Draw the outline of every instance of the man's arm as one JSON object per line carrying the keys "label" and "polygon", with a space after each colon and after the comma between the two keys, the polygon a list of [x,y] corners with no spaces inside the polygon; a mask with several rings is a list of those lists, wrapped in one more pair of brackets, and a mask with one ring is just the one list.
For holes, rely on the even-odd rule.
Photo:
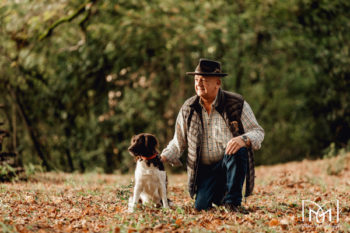
{"label": "man's arm", "polygon": [[251,108],[249,104],[245,101],[243,107],[241,118],[241,121],[245,132],[243,135],[247,136],[250,142],[251,146],[253,150],[257,150],[261,148],[261,144],[264,138],[264,129],[259,125]]}
{"label": "man's arm", "polygon": [[[244,130],[244,134],[237,137],[232,138],[227,144],[225,152],[225,154],[234,154],[241,148],[247,146],[245,147],[250,147],[254,150],[256,150],[260,149],[262,141],[263,141],[264,137],[264,132],[263,128],[259,125],[249,104],[245,101],[244,101],[241,118],[241,120]],[[246,136],[247,138],[247,143],[243,140],[242,136]]]}
{"label": "man's arm", "polygon": [[178,114],[175,126],[175,131],[173,139],[169,142],[168,146],[162,151],[161,155],[161,159],[163,162],[167,162],[173,166],[181,166],[182,164],[180,160],[179,159],[184,151],[187,144],[186,141],[186,126],[184,118],[182,109],[181,109]]}

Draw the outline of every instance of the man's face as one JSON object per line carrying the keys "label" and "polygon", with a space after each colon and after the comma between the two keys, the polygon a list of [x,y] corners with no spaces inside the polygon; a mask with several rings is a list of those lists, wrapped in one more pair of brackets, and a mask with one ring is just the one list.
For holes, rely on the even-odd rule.
{"label": "man's face", "polygon": [[196,94],[202,98],[206,99],[210,99],[215,98],[218,90],[221,84],[221,80],[219,77],[203,76],[199,75],[195,75],[195,88]]}

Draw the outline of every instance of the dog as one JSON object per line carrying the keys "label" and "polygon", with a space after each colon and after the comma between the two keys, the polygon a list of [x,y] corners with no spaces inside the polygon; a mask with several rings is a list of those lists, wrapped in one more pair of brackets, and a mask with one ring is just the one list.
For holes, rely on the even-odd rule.
{"label": "dog", "polygon": [[142,204],[154,204],[159,207],[162,204],[164,208],[169,208],[169,205],[167,197],[167,178],[163,163],[160,158],[157,148],[158,146],[158,142],[155,136],[151,134],[146,133],[142,133],[132,137],[130,146],[128,149],[129,153],[134,157],[136,162],[135,179],[135,185],[133,195],[129,200],[129,212],[133,212],[140,199]]}

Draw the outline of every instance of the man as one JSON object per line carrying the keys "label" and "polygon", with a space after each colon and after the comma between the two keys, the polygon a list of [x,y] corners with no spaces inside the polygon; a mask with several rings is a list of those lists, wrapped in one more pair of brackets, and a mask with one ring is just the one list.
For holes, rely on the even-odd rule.
{"label": "man", "polygon": [[254,184],[254,164],[252,150],[260,149],[264,136],[264,130],[259,126],[249,105],[240,95],[222,90],[221,85],[221,79],[227,75],[221,72],[221,66],[219,62],[201,58],[195,72],[187,72],[186,75],[194,75],[195,90],[197,95],[185,101],[177,117],[174,137],[167,147],[162,151],[161,157],[163,162],[167,162],[173,165],[181,165],[179,158],[187,147],[188,152],[187,167],[189,190],[191,197],[196,196],[195,205],[196,210],[207,210],[211,208],[213,203],[217,205],[223,205],[231,211],[241,211],[242,189],[244,181],[247,174],[246,196],[251,194]]}

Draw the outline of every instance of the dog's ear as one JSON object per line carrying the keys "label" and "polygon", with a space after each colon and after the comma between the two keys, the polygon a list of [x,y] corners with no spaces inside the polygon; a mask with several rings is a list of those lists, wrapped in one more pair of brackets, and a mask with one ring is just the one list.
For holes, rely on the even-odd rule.
{"label": "dog's ear", "polygon": [[152,135],[149,135],[145,136],[145,146],[148,148],[152,148],[152,149],[156,147],[158,143],[156,138]]}
{"label": "dog's ear", "polygon": [[149,134],[145,135],[145,147],[149,149],[151,153],[155,153],[157,152],[156,147],[157,149],[158,142],[154,135]]}
{"label": "dog's ear", "polygon": [[146,139],[147,141],[145,134],[141,134],[138,139],[137,141],[139,145],[145,145],[146,143]]}

